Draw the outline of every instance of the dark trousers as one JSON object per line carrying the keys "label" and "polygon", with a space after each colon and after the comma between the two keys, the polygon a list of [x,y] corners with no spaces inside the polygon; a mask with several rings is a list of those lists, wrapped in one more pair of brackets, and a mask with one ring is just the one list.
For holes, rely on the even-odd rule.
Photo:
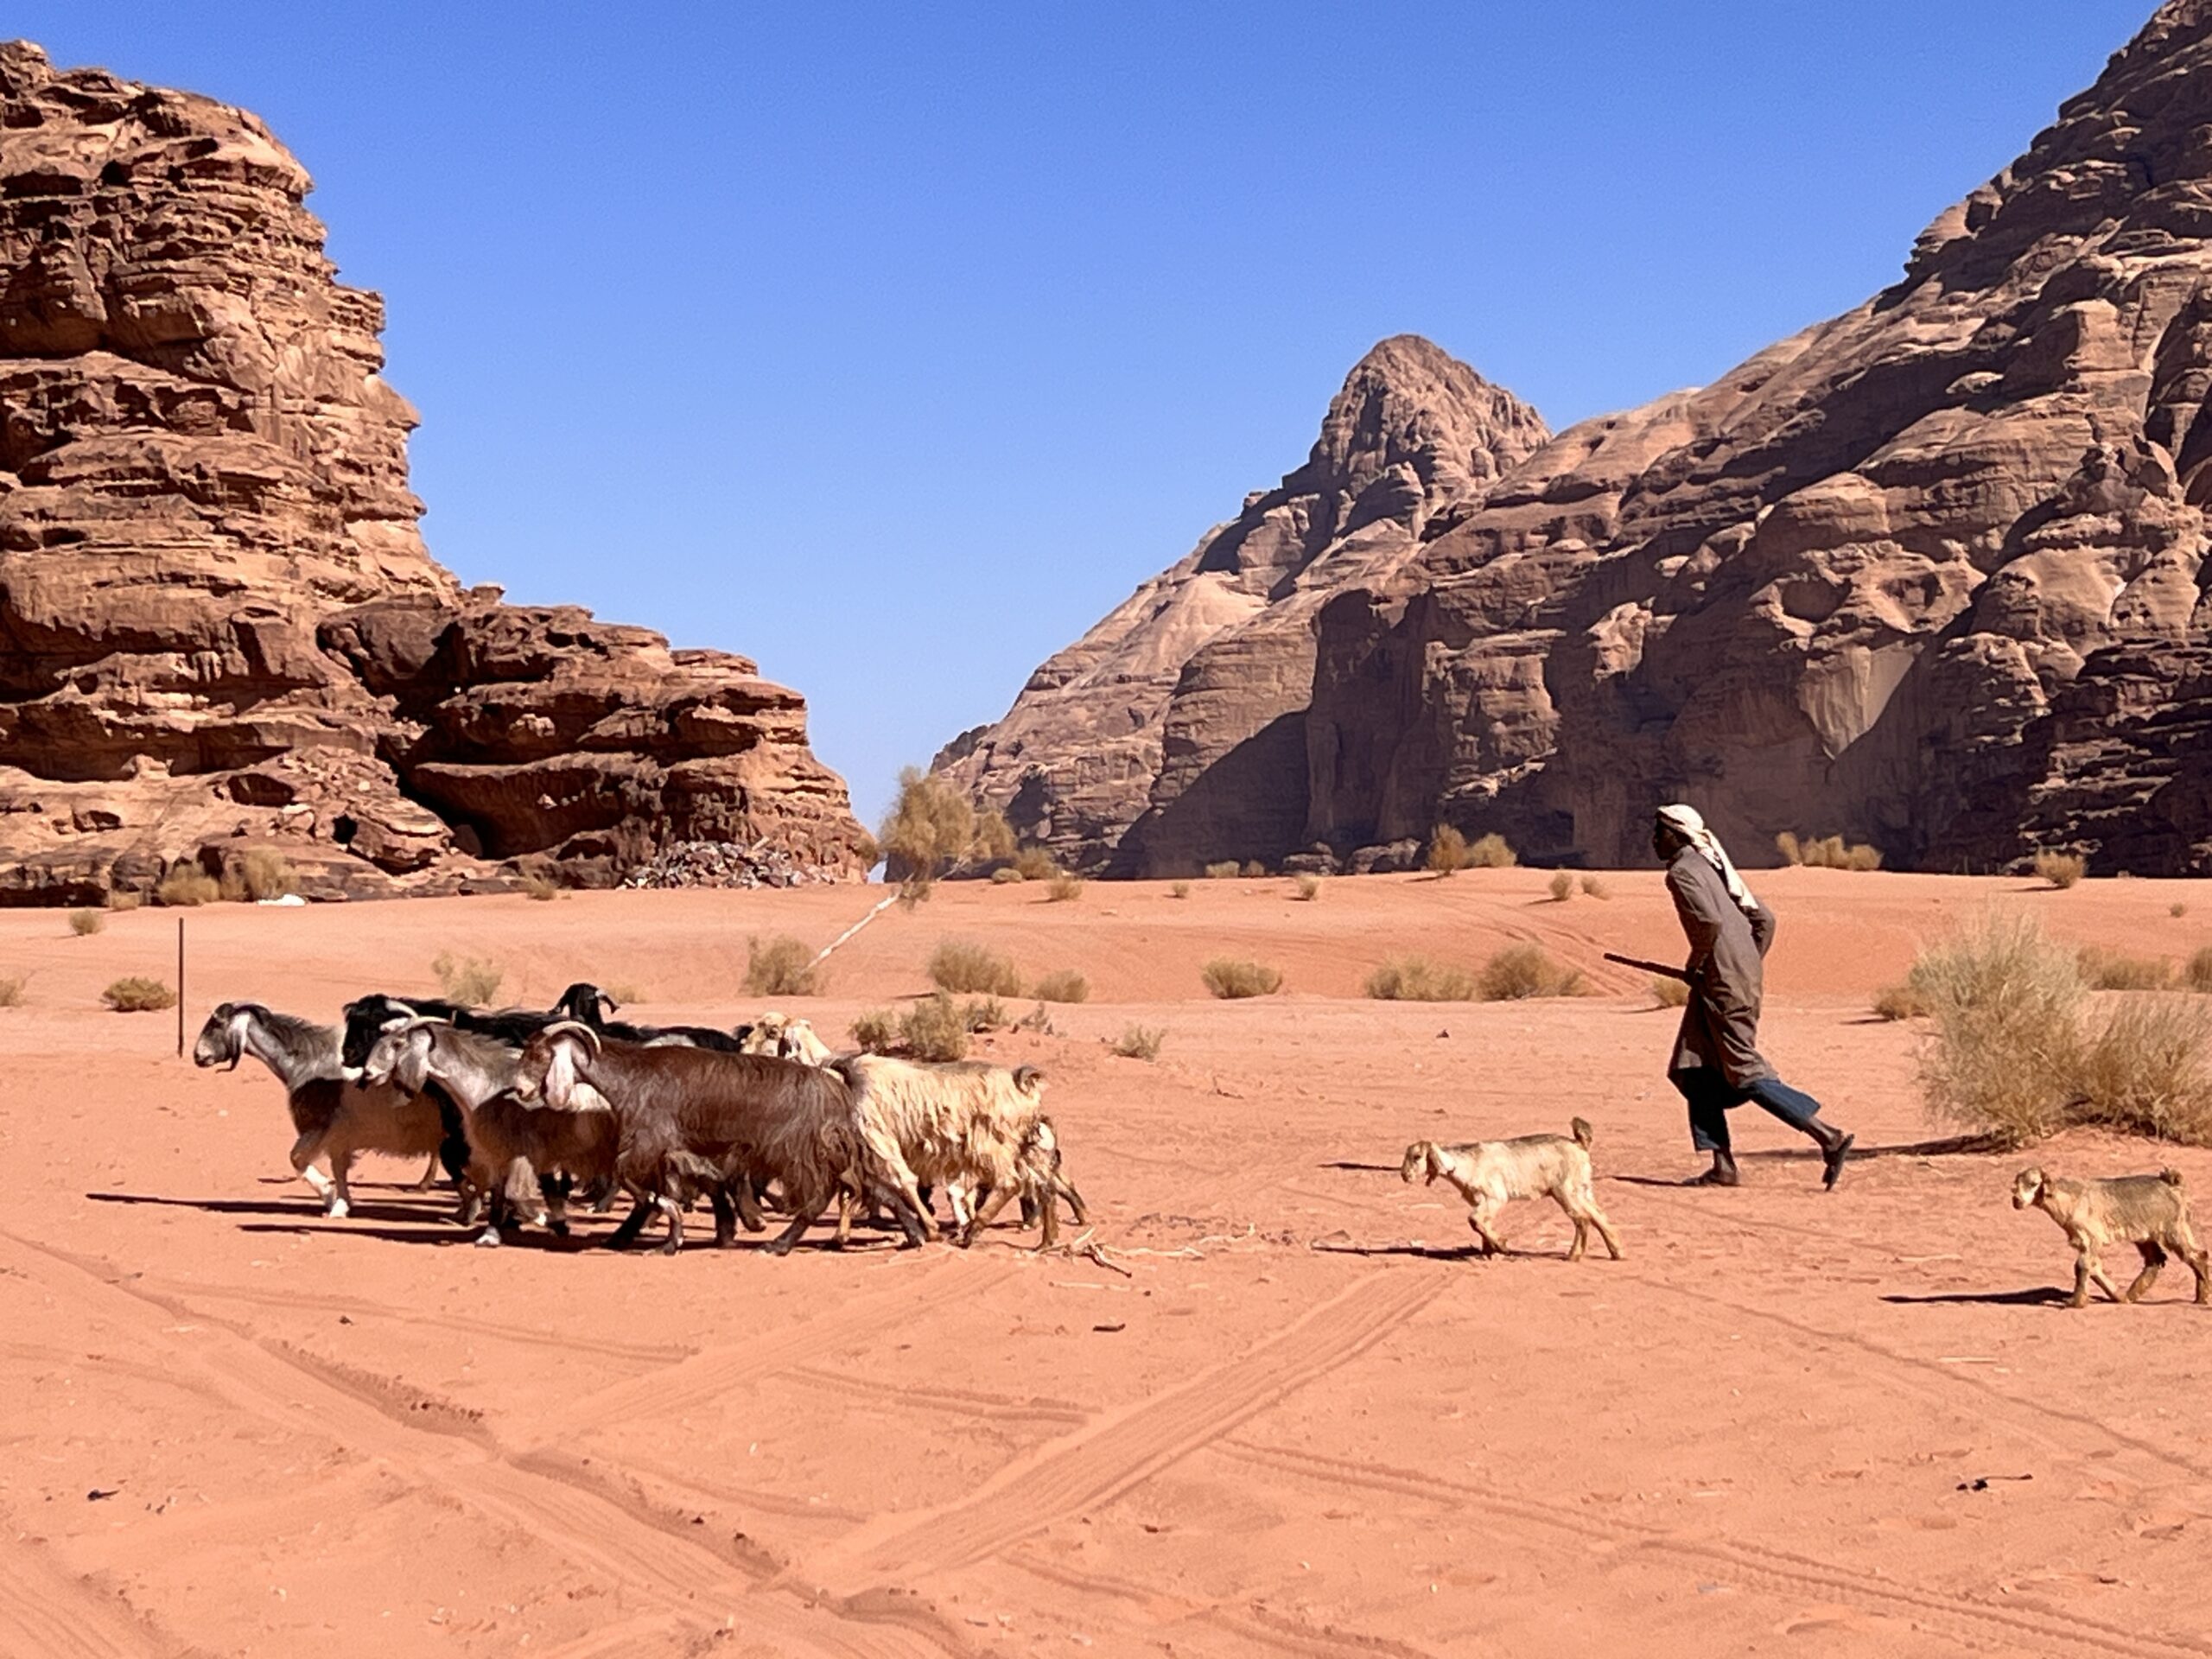
{"label": "dark trousers", "polygon": [[1717,1069],[1700,1068],[1669,1073],[1669,1080],[1688,1102],[1694,1146],[1700,1151],[1729,1154],[1732,1146],[1726,1113],[1747,1101],[1754,1102],[1790,1127],[1809,1135],[1821,1106],[1816,1099],[1770,1077],[1745,1088],[1732,1084]]}

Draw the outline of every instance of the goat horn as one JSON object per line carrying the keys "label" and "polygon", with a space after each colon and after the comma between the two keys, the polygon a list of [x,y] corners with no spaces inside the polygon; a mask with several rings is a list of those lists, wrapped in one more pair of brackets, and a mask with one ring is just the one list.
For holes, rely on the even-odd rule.
{"label": "goat horn", "polygon": [[600,1034],[588,1025],[578,1020],[563,1020],[555,1022],[543,1028],[543,1034],[550,1038],[574,1033],[582,1039],[594,1058],[601,1052]]}

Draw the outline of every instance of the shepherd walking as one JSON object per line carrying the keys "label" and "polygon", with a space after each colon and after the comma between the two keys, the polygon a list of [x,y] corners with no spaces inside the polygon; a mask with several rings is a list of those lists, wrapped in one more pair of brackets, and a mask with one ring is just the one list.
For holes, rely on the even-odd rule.
{"label": "shepherd walking", "polygon": [[1660,809],[1653,833],[1654,851],[1668,868],[1666,880],[1691,949],[1686,969],[1690,991],[1668,1077],[1687,1101],[1694,1146],[1712,1154],[1712,1166],[1687,1184],[1732,1186],[1740,1181],[1726,1113],[1749,1099],[1814,1140],[1823,1154],[1823,1185],[1834,1187],[1854,1137],[1820,1119],[1820,1102],[1783,1083],[1757,1047],[1757,1031],[1763,996],[1763,961],[1776,932],[1775,916],[1754,898],[1718,839],[1694,808],[1679,804]]}

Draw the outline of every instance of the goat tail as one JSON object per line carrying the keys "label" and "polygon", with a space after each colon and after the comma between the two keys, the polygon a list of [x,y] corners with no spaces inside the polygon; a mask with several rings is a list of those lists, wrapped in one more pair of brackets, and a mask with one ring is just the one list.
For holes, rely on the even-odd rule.
{"label": "goat tail", "polygon": [[1016,1069],[1012,1075],[1013,1085],[1020,1093],[1033,1100],[1040,1094],[1045,1080],[1045,1073],[1036,1066],[1025,1065]]}
{"label": "goat tail", "polygon": [[1572,1137],[1578,1145],[1586,1150],[1592,1145],[1595,1131],[1587,1121],[1578,1116],[1571,1119]]}

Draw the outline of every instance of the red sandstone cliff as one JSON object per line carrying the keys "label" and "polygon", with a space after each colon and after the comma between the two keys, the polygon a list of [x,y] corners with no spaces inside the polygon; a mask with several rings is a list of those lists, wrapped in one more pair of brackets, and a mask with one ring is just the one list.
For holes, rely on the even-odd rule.
{"label": "red sandstone cliff", "polygon": [[111,887],[143,890],[180,858],[215,865],[248,843],[277,843],[326,894],[443,890],[495,874],[486,860],[531,859],[584,882],[611,880],[671,839],[765,840],[828,872],[854,872],[862,840],[842,784],[806,748],[803,702],[736,656],[671,650],[658,634],[596,622],[581,609],[505,607],[493,589],[465,594],[423,548],[404,448],[416,414],[381,378],[380,301],[335,282],[302,169],[255,117],[197,96],[125,82],[96,70],[56,73],[36,47],[0,44],[0,902],[92,900]]}

